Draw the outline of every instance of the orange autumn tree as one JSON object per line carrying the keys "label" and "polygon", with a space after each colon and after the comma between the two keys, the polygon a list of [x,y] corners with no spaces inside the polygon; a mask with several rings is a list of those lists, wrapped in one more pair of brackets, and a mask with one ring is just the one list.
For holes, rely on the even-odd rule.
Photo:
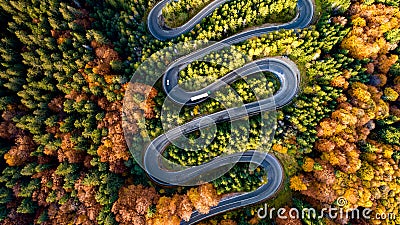
{"label": "orange autumn tree", "polygon": [[[106,113],[104,119],[98,123],[98,129],[107,128],[108,134],[106,138],[103,138],[101,144],[98,149],[97,152],[100,157],[102,162],[110,162],[110,170],[117,173],[123,173],[125,169],[124,162],[128,160],[130,156],[129,150],[125,140],[121,114],[122,114],[122,101],[110,102],[105,98],[98,99],[98,104]],[[132,110],[132,117],[130,118],[132,121],[132,126],[129,127],[131,133],[136,133],[138,130],[133,121],[137,118],[146,117],[144,118],[150,119],[155,116],[154,108],[155,104],[153,98],[159,93],[153,87],[139,83],[128,83],[134,87],[129,89],[131,95],[137,94],[144,95],[148,92],[147,100],[140,103],[133,101],[129,102],[129,106]],[[124,85],[123,91],[125,89]]]}
{"label": "orange autumn tree", "polygon": [[[331,86],[342,87],[346,93],[336,101],[340,104],[329,118],[320,121],[317,130],[318,139],[315,144],[314,149],[321,153],[320,159],[314,159],[313,167],[310,160],[304,160],[302,167],[304,172],[293,179],[292,189],[297,190],[310,198],[310,203],[317,207],[322,203],[334,204],[335,200],[342,195],[347,201],[346,209],[354,209],[358,207],[364,207],[381,212],[393,212],[397,215],[399,210],[394,201],[397,195],[398,186],[390,181],[397,180],[398,165],[391,156],[399,149],[394,146],[387,146],[383,147],[368,138],[375,127],[375,120],[385,120],[390,114],[395,115],[397,108],[395,103],[400,90],[396,85],[400,82],[391,73],[391,68],[398,60],[398,56],[390,52],[397,47],[398,42],[390,42],[384,38],[387,31],[400,28],[400,14],[398,8],[387,6],[380,4],[370,6],[359,3],[354,3],[349,10],[351,17],[352,29],[341,44],[342,48],[348,50],[351,56],[358,59],[368,58],[372,60],[366,65],[366,72],[372,76],[369,85],[356,82],[347,86],[347,81],[339,78],[332,81]],[[392,224],[388,220],[370,220],[370,224]],[[349,222],[346,218],[338,218],[335,222],[339,224],[345,224]]]}
{"label": "orange autumn tree", "polygon": [[[160,196],[153,187],[149,188],[138,185],[127,185],[120,188],[118,200],[114,203],[111,211],[116,215],[116,219],[119,224],[148,225],[158,225],[160,224],[179,225],[182,220],[189,221],[193,210],[196,210],[204,214],[208,213],[211,207],[215,206],[219,203],[221,196],[217,195],[215,188],[212,184],[204,184],[190,189],[189,189],[186,194],[176,194],[171,197],[164,196]],[[79,198],[87,198],[85,193],[90,192],[90,187],[86,187],[77,184],[76,186],[79,191]],[[155,213],[150,210],[150,206],[155,206]]]}
{"label": "orange autumn tree", "polygon": [[149,207],[154,204],[158,201],[159,197],[156,191],[153,187],[149,188],[146,188],[141,185],[135,186],[136,185],[123,186],[119,191],[119,197],[117,201],[113,205],[111,211],[116,215],[116,219],[119,224],[124,225],[146,225],[146,216],[148,212]]}
{"label": "orange autumn tree", "polygon": [[385,40],[384,35],[386,32],[400,27],[400,17],[399,8],[388,6],[381,4],[366,5],[357,3],[351,6],[349,11],[351,15],[351,21],[353,28],[341,44],[341,47],[349,50],[351,55],[357,59],[370,58],[376,59],[379,54],[386,54],[390,50],[394,49],[396,46]]}
{"label": "orange autumn tree", "polygon": [[[301,190],[301,193],[311,198],[311,202],[319,202],[332,204],[340,196],[346,198],[347,204],[343,207],[350,210],[359,207],[365,207],[384,213],[391,212],[398,213],[398,208],[396,204],[392,204],[397,195],[398,184],[391,182],[399,177],[398,166],[392,156],[399,148],[395,146],[383,145],[368,139],[370,132],[375,128],[374,120],[382,120],[388,117],[390,105],[382,99],[383,93],[376,87],[355,82],[347,92],[349,100],[342,98],[338,107],[329,118],[322,120],[317,128],[319,140],[315,144],[315,149],[321,153],[320,159],[316,159],[310,172],[311,167],[305,165],[310,163],[306,159],[302,169],[307,173],[297,176],[298,182],[306,185],[306,190]],[[384,221],[370,220],[374,224],[390,224],[389,220]],[[339,218],[335,221],[340,224],[345,224],[349,221],[345,218]],[[292,189],[299,190],[297,186],[291,185]],[[360,146],[360,142],[366,144]]]}
{"label": "orange autumn tree", "polygon": [[22,135],[17,137],[15,141],[16,145],[11,147],[11,148],[4,156],[4,158],[9,166],[16,166],[23,165],[30,157],[30,153],[34,150],[35,144],[30,136],[24,135]]}
{"label": "orange autumn tree", "polygon": [[183,195],[177,195],[177,194],[172,197],[161,197],[158,202],[156,208],[156,214],[154,215],[147,221],[149,225],[167,224],[174,225],[179,225],[181,220],[189,221],[191,215],[193,210],[194,209],[203,214],[207,214],[212,206],[217,206],[222,196],[217,195],[216,190],[212,184],[207,183],[199,186],[199,187],[189,189],[187,193]]}

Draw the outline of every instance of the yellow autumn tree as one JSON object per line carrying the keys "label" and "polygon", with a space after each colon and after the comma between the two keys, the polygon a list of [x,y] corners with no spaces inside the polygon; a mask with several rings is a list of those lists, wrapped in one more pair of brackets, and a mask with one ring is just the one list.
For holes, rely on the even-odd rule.
{"label": "yellow autumn tree", "polygon": [[307,186],[305,184],[299,176],[295,176],[290,179],[290,188],[293,190],[298,191],[302,191],[307,190]]}

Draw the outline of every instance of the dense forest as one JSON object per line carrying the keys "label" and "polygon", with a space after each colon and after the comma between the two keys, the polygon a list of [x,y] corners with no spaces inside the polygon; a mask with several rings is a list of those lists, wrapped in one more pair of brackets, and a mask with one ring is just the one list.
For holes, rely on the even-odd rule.
{"label": "dense forest", "polygon": [[[259,168],[249,171],[249,165],[237,164],[223,176],[207,184],[191,187],[166,188],[154,184],[132,156],[125,140],[122,120],[123,100],[131,77],[144,61],[168,56],[157,55],[158,51],[183,41],[217,41],[249,28],[266,24],[289,22],[295,15],[296,0],[232,0],[222,5],[189,32],[169,41],[159,41],[150,34],[146,26],[147,14],[157,2],[140,0],[77,0],[69,1],[47,0],[24,0],[18,1],[0,0],[0,19],[2,26],[0,36],[0,224],[10,225],[39,224],[95,224],[174,225],[189,219],[194,209],[205,214],[225,196],[233,193],[254,190],[266,181],[268,175]],[[181,71],[178,82],[187,89],[199,89],[252,60],[275,56],[287,56],[299,66],[302,78],[301,91],[292,103],[268,115],[276,121],[262,122],[259,115],[250,117],[249,142],[240,143],[241,131],[228,131],[228,123],[217,124],[215,137],[206,148],[194,145],[188,150],[170,144],[165,153],[167,158],[182,165],[199,165],[231,150],[226,147],[227,141],[237,134],[236,146],[242,151],[257,148],[271,150],[284,165],[286,178],[284,186],[277,197],[267,202],[273,206],[299,209],[337,206],[339,197],[347,198],[346,210],[369,208],[374,213],[390,213],[396,215],[396,220],[331,218],[277,219],[271,221],[257,218],[257,210],[265,204],[243,208],[214,217],[200,223],[204,225],[287,224],[400,224],[400,46],[400,3],[396,0],[316,0],[317,13],[314,24],[306,29],[276,31],[235,45],[234,50],[249,57],[237,61],[234,55],[229,55],[231,64],[219,64],[225,52],[213,53],[206,56],[206,61],[194,61]],[[135,83],[133,108],[135,117],[145,119],[145,124],[139,123],[130,131],[139,134],[145,128],[153,139],[165,131],[160,120],[163,109],[169,124],[180,125],[197,117],[220,111],[230,106],[211,98],[195,106],[186,106],[176,115],[173,108],[162,108],[166,97],[160,85],[150,86],[144,83]],[[236,98],[246,102],[256,101],[255,95],[270,96],[279,88],[279,82],[268,72],[235,81],[227,92],[216,97],[223,102]],[[166,26],[175,27],[182,25],[211,1],[196,1],[178,0],[168,4],[162,15]],[[187,136],[193,139],[203,134],[194,133]],[[150,100],[143,97],[144,93],[151,93]],[[264,128],[274,126],[276,132]]]}

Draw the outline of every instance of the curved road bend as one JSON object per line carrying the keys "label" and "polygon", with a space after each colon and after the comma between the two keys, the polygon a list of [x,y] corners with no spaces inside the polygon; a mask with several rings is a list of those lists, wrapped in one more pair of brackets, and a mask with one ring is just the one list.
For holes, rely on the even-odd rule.
{"label": "curved road bend", "polygon": [[[164,184],[183,185],[194,180],[198,180],[200,176],[205,174],[209,171],[215,170],[226,164],[229,158],[231,163],[237,162],[239,156],[229,157],[230,156],[219,157],[209,162],[199,166],[187,168],[181,171],[172,171],[162,169],[162,162],[154,163],[155,159],[159,159],[163,151],[169,144],[169,140],[173,140],[181,136],[203,128],[209,127],[214,121],[218,123],[243,118],[250,115],[255,115],[259,113],[272,110],[276,107],[281,107],[287,104],[295,96],[299,89],[298,85],[300,80],[300,73],[294,63],[288,59],[275,57],[277,58],[267,58],[251,62],[240,68],[229,73],[223,77],[232,77],[236,79],[242,77],[252,74],[259,71],[272,71],[281,83],[280,88],[272,97],[255,102],[245,104],[241,107],[232,108],[211,114],[206,116],[208,120],[204,120],[204,117],[199,117],[183,125],[174,128],[159,136],[150,143],[145,154],[144,158],[146,170],[152,177],[158,180],[162,179]],[[216,82],[203,89],[214,91],[215,86],[223,85],[223,82]],[[180,98],[179,100],[186,99],[191,95]],[[252,153],[256,155],[261,153]],[[262,163],[260,161],[253,163]],[[282,175],[277,176],[282,178]]]}
{"label": "curved road bend", "polygon": [[213,1],[205,7],[185,24],[179,27],[175,28],[169,28],[161,25],[162,10],[168,2],[172,0],[163,0],[154,6],[150,12],[148,16],[148,27],[153,36],[160,40],[165,40],[174,38],[182,34],[189,32],[196,24],[200,23],[202,19],[213,13],[213,11],[221,5],[230,0],[215,0]]}
{"label": "curved road bend", "polygon": [[[187,133],[210,126],[212,124],[237,119],[287,105],[299,90],[300,73],[295,63],[288,59],[280,57],[268,58],[254,61],[226,75],[207,87],[195,92],[187,92],[177,86],[179,71],[187,64],[206,55],[210,52],[219,50],[229,45],[244,41],[252,37],[256,37],[280,29],[286,29],[305,28],[312,22],[314,7],[312,0],[299,0],[295,18],[290,22],[282,25],[258,28],[242,32],[180,58],[169,66],[163,78],[163,87],[169,98],[178,103],[190,105],[197,104],[205,99],[190,101],[191,97],[208,92],[214,92],[223,85],[231,83],[240,78],[261,70],[272,72],[279,79],[281,86],[273,97],[246,104],[242,107],[229,109],[205,116],[207,120],[202,117],[170,130],[152,141],[146,151],[144,158],[145,169],[153,180],[162,185],[168,186],[189,183],[205,174],[213,172],[226,165],[230,165],[234,162],[249,162],[254,163],[264,168],[268,175],[268,182],[252,192],[240,194],[222,199],[218,205],[212,208],[208,214],[200,214],[195,210],[188,222],[182,221],[181,225],[192,224],[221,213],[238,208],[259,203],[271,197],[279,191],[284,178],[284,172],[281,164],[275,157],[269,154],[256,151],[249,151],[216,158],[202,165],[194,167],[189,167],[181,171],[172,171],[163,166],[162,153],[170,143],[169,141]],[[229,0],[216,0],[201,11],[186,24],[178,28],[165,30],[159,23],[159,17],[162,13],[162,9],[169,0],[164,0],[157,4],[151,11],[148,18],[148,26],[151,33],[158,39],[164,40],[176,37],[190,30],[205,17],[210,14],[216,8]]]}
{"label": "curved road bend", "polygon": [[[211,14],[214,10],[222,4],[230,0],[216,0],[210,3],[191,19],[188,22],[181,26],[176,28],[165,28],[160,23],[160,17],[162,13],[162,10],[170,0],[164,0],[155,5],[148,15],[147,24],[150,33],[156,38],[160,40],[168,40],[180,36],[180,35],[189,31],[204,18]],[[220,43],[231,44],[238,43],[247,40],[248,38],[255,37],[274,31],[281,29],[288,29],[305,28],[312,22],[314,11],[314,6],[312,0],[298,0],[296,14],[293,20],[287,23],[274,26],[262,27],[256,28],[239,33],[222,40]]]}

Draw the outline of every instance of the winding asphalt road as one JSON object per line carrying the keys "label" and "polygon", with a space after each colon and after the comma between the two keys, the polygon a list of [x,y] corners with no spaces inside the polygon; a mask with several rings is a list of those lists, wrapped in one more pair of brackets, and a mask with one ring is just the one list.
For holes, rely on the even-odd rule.
{"label": "winding asphalt road", "polygon": [[[180,104],[195,105],[207,98],[203,98],[192,101],[191,98],[205,93],[210,94],[226,85],[233,82],[239,78],[262,71],[272,72],[280,81],[280,88],[272,97],[251,103],[245,104],[241,107],[233,108],[195,119],[181,126],[172,129],[153,140],[148,147],[144,156],[144,162],[145,168],[151,178],[158,183],[165,186],[189,184],[201,179],[202,176],[212,173],[225,166],[238,162],[250,162],[260,166],[267,172],[268,182],[252,192],[239,194],[222,199],[217,206],[212,208],[208,214],[201,214],[195,211],[188,222],[182,221],[181,224],[193,224],[217,214],[238,208],[259,203],[275,195],[281,188],[284,177],[283,167],[273,155],[256,151],[249,151],[216,158],[200,166],[188,167],[180,171],[174,171],[169,169],[163,164],[162,157],[163,152],[172,140],[196,130],[205,128],[213,124],[242,118],[281,107],[289,103],[299,91],[300,73],[295,63],[288,59],[283,57],[266,58],[251,62],[238,69],[231,72],[210,85],[198,91],[188,92],[178,87],[178,73],[189,63],[206,55],[212,51],[220,50],[232,44],[242,42],[252,37],[257,37],[275,30],[303,28],[307,27],[313,19],[314,7],[312,0],[298,0],[296,17],[290,22],[282,25],[258,28],[242,32],[180,58],[169,66],[163,77],[163,87],[169,98]],[[161,40],[171,39],[189,31],[205,17],[209,15],[219,6],[229,0],[216,0],[207,6],[188,22],[180,27],[171,29],[160,26],[160,18],[163,8],[170,0],[164,0],[157,4],[151,11],[148,17],[148,27],[153,36]]]}

